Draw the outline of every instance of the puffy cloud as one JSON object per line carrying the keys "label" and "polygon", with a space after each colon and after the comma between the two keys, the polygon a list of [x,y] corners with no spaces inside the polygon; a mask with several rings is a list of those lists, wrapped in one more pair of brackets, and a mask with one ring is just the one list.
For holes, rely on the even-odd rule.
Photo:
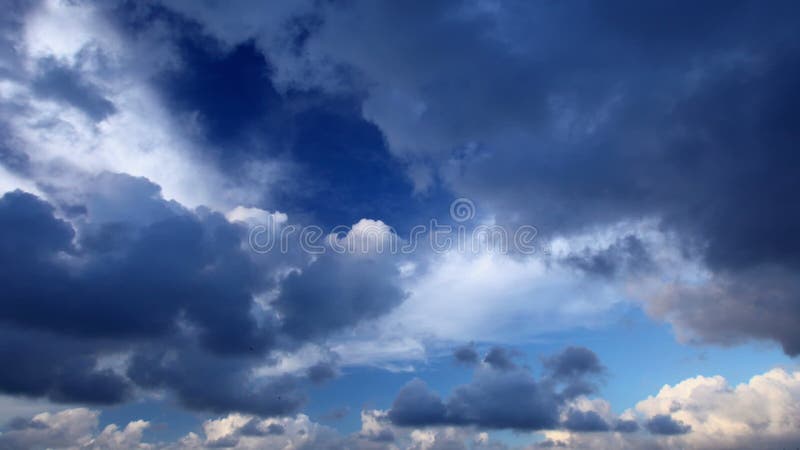
{"label": "puffy cloud", "polygon": [[505,347],[492,347],[486,355],[483,361],[494,369],[501,370],[508,370],[515,369],[516,365],[511,358],[510,352]]}
{"label": "puffy cloud", "polygon": [[[6,293],[0,305],[4,342],[0,356],[5,366],[16,368],[0,375],[0,391],[42,397],[61,402],[117,403],[130,397],[134,387],[167,391],[188,408],[218,412],[240,411],[263,415],[294,414],[305,402],[304,385],[336,376],[331,360],[310,364],[307,371],[254,371],[260,367],[278,365],[273,352],[293,352],[312,339],[324,343],[326,336],[387,312],[404,298],[397,285],[394,262],[385,258],[378,264],[368,256],[337,254],[308,263],[290,254],[261,259],[246,250],[246,228],[206,209],[190,210],[161,198],[158,187],[147,180],[107,173],[95,178],[94,188],[75,197],[83,201],[82,212],[71,222],[58,216],[61,210],[33,195],[16,191],[0,197],[0,257],[8,268],[0,274]],[[280,277],[281,264],[307,264],[299,274]],[[278,292],[276,299],[259,303],[256,298],[271,289]],[[104,357],[119,361],[110,367],[98,364]],[[314,316],[306,312],[327,306],[326,313]],[[141,214],[131,214],[130,205]]]}
{"label": "puffy cloud", "polygon": [[[788,372],[782,369],[774,369],[763,374],[752,377],[748,382],[731,387],[722,376],[709,377],[697,376],[673,385],[665,385],[658,393],[639,402],[632,411],[627,411],[624,419],[617,420],[614,433],[580,433],[546,432],[553,442],[560,442],[565,448],[679,448],[708,450],[719,449],[775,448],[790,447],[800,439],[800,423],[797,419],[800,394],[800,372]],[[632,418],[638,418],[647,432],[636,432]],[[596,409],[602,415],[602,409]]]}
{"label": "puffy cloud", "polygon": [[21,418],[11,423],[10,429],[0,434],[0,444],[3,448],[14,449],[51,448],[56,449],[119,450],[152,449],[152,446],[141,442],[144,430],[150,426],[148,422],[140,420],[132,421],[121,429],[116,424],[110,424],[98,433],[98,412],[82,408],[74,408],[55,413],[40,413],[29,420]]}
{"label": "puffy cloud", "polygon": [[479,355],[473,344],[461,346],[454,349],[453,354],[454,359],[459,363],[467,365],[476,365],[479,361]]}
{"label": "puffy cloud", "polygon": [[[504,352],[496,348],[489,352],[495,362],[488,362],[486,367],[477,368],[470,383],[455,387],[450,396],[444,401],[420,379],[412,380],[399,392],[388,414],[393,423],[403,426],[450,425],[471,425],[488,428],[526,430],[552,429],[558,426],[560,411],[567,401],[572,400],[582,393],[587,393],[583,387],[591,385],[587,380],[598,373],[595,365],[573,364],[567,376],[554,376],[537,381],[527,370],[519,368],[508,360]],[[574,354],[580,352],[585,359],[583,349],[570,348],[553,358],[568,361],[575,360]]]}
{"label": "puffy cloud", "polygon": [[[262,419],[251,415],[231,414],[204,421],[200,435],[193,432],[173,442],[143,443],[148,422],[136,419],[123,428],[113,424],[98,430],[98,412],[81,408],[17,418],[9,422],[0,436],[2,448],[106,449],[123,450],[143,449],[198,450],[224,447],[236,449],[343,448],[369,450],[504,449],[509,447],[491,438],[482,428],[493,428],[485,416],[474,415],[490,410],[498,402],[477,395],[477,387],[483,383],[476,373],[476,380],[455,390],[452,396],[444,403],[419,380],[413,381],[403,389],[415,394],[407,397],[403,408],[413,408],[420,403],[439,405],[438,411],[433,411],[438,419],[446,417],[454,399],[460,399],[460,412],[473,414],[462,419],[483,417],[481,424],[468,419],[449,427],[442,422],[402,426],[394,422],[400,410],[398,401],[390,411],[361,410],[361,429],[348,436],[314,422],[302,414],[291,417]],[[800,438],[800,424],[797,420],[800,394],[800,373],[775,369],[732,387],[721,377],[694,377],[671,386],[667,384],[655,395],[640,401],[634,408],[617,417],[612,412],[607,401],[580,396],[567,400],[545,428],[540,430],[544,438],[526,448],[606,449],[677,448],[708,450],[789,447]],[[513,381],[510,371],[493,371],[506,382]],[[530,392],[523,386],[514,384],[517,393],[523,395]],[[480,402],[468,407],[465,402],[468,397]],[[494,409],[497,418],[505,412]],[[531,413],[525,408],[515,411]],[[521,406],[505,402],[510,407]]]}
{"label": "puffy cloud", "polygon": [[691,431],[691,426],[687,425],[680,421],[673,419],[670,415],[659,414],[647,420],[645,426],[647,430],[654,434],[663,435],[676,435],[685,434]]}
{"label": "puffy cloud", "polygon": [[774,265],[763,265],[745,270],[708,273],[698,281],[677,279],[671,282],[645,282],[632,285],[634,294],[646,298],[645,306],[652,315],[664,318],[674,323],[679,338],[685,341],[732,345],[752,338],[777,340],[788,355],[800,355],[800,337],[794,324],[798,310],[797,294],[800,290],[800,283],[793,270]]}
{"label": "puffy cloud", "polygon": [[565,421],[563,423],[564,428],[570,431],[583,432],[592,432],[607,431],[611,428],[598,413],[591,411],[570,410]]}
{"label": "puffy cloud", "polygon": [[392,261],[385,258],[354,258],[349,255],[338,255],[326,254],[298,273],[292,273],[283,282],[280,293],[274,304],[276,309],[282,316],[286,333],[293,337],[304,340],[317,338],[367,319],[374,319],[386,313],[402,302],[405,296],[404,292],[397,282],[399,274],[396,264]]}

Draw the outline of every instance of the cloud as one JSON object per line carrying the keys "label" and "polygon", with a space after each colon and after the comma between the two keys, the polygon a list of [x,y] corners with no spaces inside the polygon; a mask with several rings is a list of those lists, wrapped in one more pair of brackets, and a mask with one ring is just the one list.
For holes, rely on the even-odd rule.
{"label": "cloud", "polygon": [[[476,368],[472,382],[454,388],[450,396],[443,400],[419,379],[412,380],[399,392],[389,412],[389,417],[394,424],[404,426],[456,425],[465,426],[470,425],[495,429],[539,430],[558,427],[560,410],[568,400],[575,398],[582,389],[574,389],[575,384],[588,385],[584,377],[592,377],[595,373],[595,366],[577,365],[567,378],[547,378],[537,381],[527,370],[507,365],[489,364],[485,367]],[[553,358],[569,360],[578,349],[571,348]],[[504,353],[493,348],[489,355]],[[506,359],[496,358],[500,361],[511,362]]]}
{"label": "cloud", "polygon": [[335,365],[329,362],[320,362],[313,365],[307,369],[308,376],[310,380],[316,383],[322,383],[328,380],[333,378],[337,375],[337,371]]}
{"label": "cloud", "polygon": [[678,420],[673,419],[670,415],[659,414],[651,418],[646,422],[645,426],[648,431],[654,434],[663,435],[677,435],[689,433],[691,430],[691,426],[685,424]]}
{"label": "cloud", "polygon": [[502,347],[492,347],[486,355],[483,361],[494,369],[501,370],[511,370],[516,368],[517,366],[512,360],[508,350]]}
{"label": "cloud", "polygon": [[[273,351],[292,352],[311,340],[323,342],[327,336],[389,311],[404,298],[395,281],[397,270],[391,260],[374,261],[368,256],[338,255],[320,258],[302,269],[302,274],[280,278],[281,265],[300,263],[292,253],[259,260],[245,250],[246,228],[205,209],[192,211],[160,197],[159,187],[146,180],[118,174],[102,174],[81,198],[85,201],[84,213],[73,222],[57,217],[57,208],[34,195],[16,191],[0,197],[0,259],[6,262],[0,278],[6,293],[0,306],[4,342],[10,343],[0,353],[4,365],[16,368],[0,375],[0,391],[42,397],[61,402],[117,403],[128,399],[135,387],[168,392],[187,408],[219,412],[240,411],[263,415],[284,415],[296,412],[307,400],[303,390],[308,381],[319,382],[336,375],[330,364],[312,364],[307,373],[252,373],[258,367],[277,364],[269,359]],[[257,304],[256,297],[274,288],[280,294],[270,303]],[[112,367],[97,366],[103,357],[119,361]],[[319,315],[309,314],[307,308],[320,311]]]}
{"label": "cloud", "polygon": [[698,282],[677,280],[667,283],[642,283],[633,286],[634,294],[646,298],[645,306],[650,314],[669,320],[674,324],[679,338],[687,342],[699,342],[732,345],[751,339],[771,339],[779,342],[788,355],[800,355],[800,334],[794,324],[798,312],[797,295],[800,290],[800,283],[793,270],[775,265],[763,265],[754,268],[735,271],[725,271],[708,274]]}
{"label": "cloud", "polygon": [[[475,2],[437,1],[409,8],[358,1],[320,6],[303,12],[316,18],[300,40],[280,46],[278,20],[293,21],[282,13],[256,25],[251,17],[237,17],[250,27],[236,28],[236,10],[227,10],[216,19],[213,7],[181,8],[219,37],[251,36],[276,65],[275,82],[278,90],[307,89],[363,94],[363,115],[381,129],[393,154],[406,161],[418,192],[442,187],[476,202],[500,225],[535,224],[544,240],[642,219],[656,221],[663,232],[677,234],[680,248],[719,278],[748,279],[764,267],[774,267],[797,279],[798,253],[793,235],[800,218],[790,206],[797,189],[796,129],[785,119],[795,115],[799,60],[796,46],[784,45],[797,35],[793,20],[798,5],[782,1],[767,9],[750,0],[735,4],[676,2],[650,9],[622,0],[599,7],[593,4],[545,6],[536,2],[487,6]],[[684,305],[674,304],[674,310],[659,316],[712,342],[766,338],[779,342],[792,355],[796,336],[780,326],[776,331],[759,330],[757,321],[733,320],[706,330],[702,323],[684,320]],[[572,254],[569,263],[588,274],[616,278],[620,271],[648,269],[648,261],[635,240],[622,238],[605,252]],[[661,17],[684,17],[689,10],[692,18],[660,24]],[[788,286],[786,298],[798,296],[794,286]],[[784,310],[783,300],[764,299]]]}
{"label": "cloud", "polygon": [[453,356],[456,362],[466,365],[476,365],[479,361],[479,357],[478,353],[473,344],[465,345],[453,350]]}
{"label": "cloud", "polygon": [[228,177],[196,151],[204,145],[194,140],[191,122],[170,112],[152,83],[157,74],[178,63],[170,36],[156,19],[145,38],[120,25],[109,13],[116,8],[109,5],[47,0],[16,14],[17,19],[5,24],[4,35],[11,36],[10,53],[0,55],[2,66],[8,68],[0,74],[0,119],[3,125],[2,150],[23,163],[11,165],[4,157],[4,167],[48,190],[54,195],[69,191],[85,177],[108,171],[144,176],[163,187],[165,195],[191,207],[203,205],[226,211],[242,203],[252,203],[266,195],[266,188],[254,179],[263,176],[273,162],[265,158],[250,167],[255,171],[246,183]]}
{"label": "cloud", "polygon": [[[561,405],[562,411],[541,432],[543,439],[524,448],[607,449],[657,449],[684,448],[692,450],[709,450],[789,447],[800,438],[800,425],[794,420],[800,395],[800,373],[774,369],[736,386],[729,386],[723,378],[697,376],[663,388],[618,417],[613,414],[609,404],[602,399],[574,398]],[[5,448],[78,448],[123,450],[144,449],[198,450],[223,447],[236,449],[343,448],[366,450],[430,450],[444,448],[500,449],[509,448],[482,430],[493,426],[466,421],[456,425],[436,424],[401,425],[393,423],[398,414],[394,408],[389,411],[361,410],[361,429],[347,436],[312,421],[302,413],[292,417],[262,419],[250,415],[230,414],[203,421],[201,433],[190,433],[176,441],[144,444],[149,421],[135,420],[123,427],[112,424],[98,430],[98,412],[82,408],[15,418],[0,436],[0,444]],[[405,406],[412,409],[418,402],[442,405],[446,409],[432,412],[439,419],[448,414],[451,398],[466,398],[456,392],[444,403],[420,381],[416,379],[403,389],[416,393]],[[471,413],[478,413],[476,408],[491,409],[496,402],[474,404]],[[495,375],[509,380],[510,371],[494,371]],[[479,383],[477,374],[470,386],[471,393]],[[644,424],[644,429],[638,429],[637,420]],[[516,391],[524,395],[530,391],[523,389]]]}
{"label": "cloud", "polygon": [[101,95],[97,87],[81,79],[80,73],[68,67],[62,66],[52,59],[46,59],[40,63],[40,75],[34,80],[32,86],[34,93],[45,98],[50,98],[70,104],[86,113],[89,117],[96,121],[102,120],[116,111],[114,104]]}
{"label": "cloud", "polygon": [[[590,411],[570,410],[565,421],[562,424],[564,428],[570,431],[583,432],[593,432],[608,431],[610,428],[608,424],[594,411]],[[620,430],[617,426],[614,430]]]}
{"label": "cloud", "polygon": [[116,424],[110,424],[102,430],[98,430],[98,420],[99,412],[81,408],[75,408],[52,414],[48,413],[37,414],[30,420],[20,419],[11,429],[0,434],[0,445],[10,450],[18,449],[43,448],[65,449],[82,448],[93,450],[124,450],[149,449],[154,447],[147,444],[142,443],[143,432],[149,427],[149,423],[141,420],[132,421],[121,429]]}
{"label": "cloud", "polygon": [[405,294],[397,282],[399,274],[397,267],[392,261],[385,258],[354,258],[349,255],[326,254],[300,272],[290,274],[284,281],[279,295],[274,304],[283,317],[283,328],[288,335],[303,340],[318,338],[364,320],[376,318],[388,312],[403,301]]}
{"label": "cloud", "polygon": [[599,374],[603,373],[605,369],[594,352],[584,347],[575,347],[571,346],[557,354],[543,359],[543,365],[549,376],[558,379],[574,379],[589,374]]}
{"label": "cloud", "polygon": [[[709,377],[699,376],[684,380],[674,385],[666,385],[656,394],[638,402],[633,410],[626,411],[616,422],[614,433],[545,432],[552,440],[561,442],[565,448],[599,449],[610,448],[634,449],[639,448],[683,448],[695,450],[766,448],[790,447],[800,439],[800,424],[795,420],[786,418],[796,417],[797,404],[800,397],[800,373],[774,369],[735,386],[729,385],[722,376]],[[636,432],[635,419],[642,423],[647,433]],[[603,409],[594,409],[602,415]],[[587,405],[583,405],[584,410],[590,410]]]}

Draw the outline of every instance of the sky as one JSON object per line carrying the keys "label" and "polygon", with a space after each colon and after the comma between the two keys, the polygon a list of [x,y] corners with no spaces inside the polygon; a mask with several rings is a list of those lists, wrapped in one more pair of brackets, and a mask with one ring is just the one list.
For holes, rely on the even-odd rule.
{"label": "sky", "polygon": [[0,0],[0,410],[0,449],[182,450],[219,449],[505,450],[562,449],[774,449],[800,447],[800,224],[800,155],[800,7],[795,1],[561,1],[438,0],[411,2],[357,0],[237,1],[206,0]]}

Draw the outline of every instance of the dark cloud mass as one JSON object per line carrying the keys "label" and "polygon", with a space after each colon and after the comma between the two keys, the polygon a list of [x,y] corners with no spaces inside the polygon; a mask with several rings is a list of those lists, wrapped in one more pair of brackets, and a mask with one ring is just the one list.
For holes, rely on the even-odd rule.
{"label": "dark cloud mass", "polygon": [[[233,411],[263,417],[296,415],[309,403],[309,392],[323,392],[324,401],[352,396],[330,394],[331,380],[355,366],[396,369],[473,338],[479,343],[453,348],[456,378],[471,370],[473,378],[439,393],[440,383],[414,378],[399,390],[388,411],[363,411],[359,446],[401,445],[408,427],[544,431],[669,442],[698,436],[705,422],[662,414],[649,417],[587,409],[610,373],[591,349],[572,346],[542,359],[540,372],[524,366],[522,354],[493,344],[537,336],[531,318],[562,332],[562,310],[596,324],[633,304],[669,324],[681,342],[732,345],[758,340],[775,342],[790,356],[800,355],[800,152],[800,4],[796,1],[507,1],[437,0],[400,3],[368,0],[279,2],[116,1],[112,2],[6,0],[0,20],[0,394],[63,403],[112,405],[157,392],[187,409],[221,415]],[[460,225],[491,224],[502,230],[535,225],[540,255],[459,255],[420,251],[401,257],[374,252],[309,254],[293,242],[287,251],[258,254],[247,247],[249,223],[269,213],[287,224],[350,225],[366,217],[405,230],[447,214],[447,202],[462,197],[472,201],[478,214]],[[252,419],[205,447],[230,448],[248,440],[308,437],[292,448],[350,448],[351,439],[332,438],[325,426],[314,430]],[[23,449],[33,437],[56,449],[68,426],[16,418],[0,436],[0,446]],[[349,406],[311,403],[310,411],[325,411],[350,426]],[[432,437],[429,448],[468,444]],[[577,445],[548,436],[538,447]],[[98,414],[84,410],[84,418],[96,428]],[[778,370],[755,380],[784,378]],[[561,308],[563,296],[579,299]]]}
{"label": "dark cloud mass", "polygon": [[[765,7],[759,2],[663,2],[650,8],[622,0],[600,5],[590,3],[508,2],[489,12],[467,2],[443,1],[400,7],[356,1],[326,10],[323,23],[305,42],[310,54],[348,64],[371,82],[363,113],[382,129],[394,155],[429,167],[431,175],[423,184],[441,182],[458,195],[470,197],[503,225],[535,224],[541,239],[629,221],[654,218],[664,232],[677,233],[680,249],[696,257],[722,278],[757,284],[759,268],[777,266],[788,278],[779,282],[788,287],[797,275],[800,216],[793,205],[798,186],[796,150],[798,73],[797,19],[800,15],[796,2],[776,1]],[[761,331],[759,324],[778,320],[788,310],[796,320],[798,291],[793,289],[778,297],[766,294],[754,302],[730,295],[725,310],[757,309],[752,320],[722,317],[711,328],[690,320],[676,320],[674,324],[703,341],[734,343],[754,337],[779,341],[789,354],[797,354],[798,332],[784,327]],[[645,271],[652,268],[645,250],[633,237],[620,240],[605,252],[575,254],[567,262],[584,271],[610,277],[623,270]],[[674,302],[663,318],[686,316],[682,303]],[[332,90],[310,76],[303,81]]]}
{"label": "dark cloud mass", "polygon": [[[593,432],[608,431],[610,427],[600,415],[593,411],[570,410],[568,413],[567,418],[562,424],[567,430],[581,432]],[[615,427],[615,430],[620,431],[620,427]],[[622,429],[626,428],[624,425]]]}
{"label": "dark cloud mass", "polygon": [[457,347],[453,352],[453,356],[456,362],[466,365],[474,365],[478,363],[479,359],[479,355],[473,344]]}
{"label": "dark cloud mass", "polygon": [[[48,398],[62,402],[115,403],[126,399],[134,386],[169,390],[186,407],[217,412],[240,411],[262,415],[291,414],[307,400],[301,388],[306,379],[319,383],[336,375],[335,367],[325,362],[311,367],[306,375],[252,379],[251,371],[274,349],[287,349],[386,312],[404,299],[385,264],[341,258],[334,261],[321,260],[304,270],[301,284],[290,276],[274,309],[258,310],[252,296],[272,286],[259,271],[268,269],[242,250],[245,228],[206,210],[188,211],[160,198],[158,185],[123,175],[104,174],[96,180],[96,190],[87,200],[87,214],[96,221],[79,224],[78,234],[69,223],[56,217],[55,207],[31,194],[13,191],[0,198],[0,260],[5,268],[0,275],[4,293],[0,306],[3,341],[0,358],[4,366],[16,368],[0,374],[0,391]],[[128,359],[126,370],[97,369],[98,358],[117,354]],[[122,207],[138,203],[143,214],[134,219],[127,217]],[[373,274],[369,279],[358,279],[358,274]],[[316,310],[320,316],[304,314]]]}
{"label": "dark cloud mass", "polygon": [[499,370],[510,370],[516,368],[516,365],[511,358],[510,352],[506,349],[502,347],[492,347],[484,358],[484,362],[493,368]]}
{"label": "dark cloud mass", "polygon": [[[556,377],[546,377],[536,381],[529,371],[515,366],[489,364],[485,367],[476,368],[471,383],[457,386],[444,401],[421,380],[412,380],[400,390],[388,415],[393,423],[400,426],[467,425],[499,429],[532,430],[551,429],[559,426],[559,413],[565,402],[579,395],[592,392],[583,389],[597,373],[597,366],[581,361],[588,358],[598,364],[595,355],[588,349],[571,347],[551,358],[564,362],[565,371]],[[564,426],[586,429],[579,431],[600,431],[600,423],[608,427],[596,413],[573,411]],[[488,354],[506,354],[507,350],[497,347]],[[580,353],[581,357],[575,358],[575,353]],[[575,359],[581,360],[577,365]]]}
{"label": "dark cloud mass", "polygon": [[654,434],[661,435],[676,435],[685,434],[691,431],[691,426],[687,425],[680,421],[674,419],[668,415],[655,415],[646,422],[645,426],[648,431]]}
{"label": "dark cloud mass", "polygon": [[44,60],[39,69],[41,73],[33,82],[33,88],[35,93],[45,98],[51,98],[76,107],[93,119],[99,121],[114,113],[116,109],[113,103],[100,94],[100,89],[89,82],[81,79],[81,73],[52,60]]}
{"label": "dark cloud mass", "polygon": [[285,332],[295,338],[305,340],[317,338],[364,320],[378,317],[399,304],[403,299],[405,294],[396,283],[397,268],[390,261],[383,257],[365,257],[354,261],[352,257],[328,254],[323,256],[313,264],[301,272],[289,275],[282,285],[281,293],[274,304],[283,317]]}

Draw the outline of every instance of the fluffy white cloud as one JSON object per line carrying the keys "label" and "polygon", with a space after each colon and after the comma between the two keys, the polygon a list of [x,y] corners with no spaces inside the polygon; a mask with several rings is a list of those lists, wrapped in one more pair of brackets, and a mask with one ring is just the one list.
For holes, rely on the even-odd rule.
{"label": "fluffy white cloud", "polygon": [[[618,433],[573,433],[558,431],[544,433],[551,443],[559,443],[572,449],[641,448],[679,448],[699,450],[768,448],[780,448],[793,445],[800,441],[800,371],[791,372],[777,368],[763,374],[752,377],[748,382],[732,386],[721,376],[708,377],[700,376],[688,379],[674,385],[665,385],[658,393],[639,402],[632,411],[626,411],[625,418],[637,417],[643,422],[657,415],[666,415],[690,428],[688,433],[670,436],[656,436],[643,431],[628,434]],[[604,409],[588,407],[595,411]]]}
{"label": "fluffy white cloud", "polygon": [[11,422],[11,429],[0,434],[0,447],[10,449],[22,449],[45,448],[69,450],[85,449],[90,450],[144,450],[153,447],[141,442],[144,430],[149,426],[148,422],[140,420],[131,422],[122,429],[113,424],[106,426],[101,432],[97,433],[99,412],[83,408],[74,408],[55,413],[43,413],[35,415],[29,420],[19,418]]}

